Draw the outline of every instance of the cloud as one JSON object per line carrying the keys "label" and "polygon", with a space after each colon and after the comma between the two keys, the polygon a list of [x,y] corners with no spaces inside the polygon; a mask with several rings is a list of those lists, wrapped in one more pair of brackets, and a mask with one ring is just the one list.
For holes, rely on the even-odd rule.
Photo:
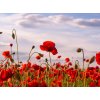
{"label": "cloud", "polygon": [[67,28],[67,25],[70,25],[74,27],[86,28],[89,27],[100,27],[100,19],[89,19],[75,18],[71,16],[66,16],[61,14],[57,15],[48,15],[48,16],[37,14],[20,14],[21,17],[18,18],[18,20],[16,20],[17,25],[19,25],[26,28],[50,28],[51,26],[51,28],[55,27],[53,28],[57,27],[60,28],[58,27],[63,28],[65,25]]}
{"label": "cloud", "polygon": [[77,19],[73,21],[77,24],[75,25],[77,25],[85,27],[100,27],[100,19]]}

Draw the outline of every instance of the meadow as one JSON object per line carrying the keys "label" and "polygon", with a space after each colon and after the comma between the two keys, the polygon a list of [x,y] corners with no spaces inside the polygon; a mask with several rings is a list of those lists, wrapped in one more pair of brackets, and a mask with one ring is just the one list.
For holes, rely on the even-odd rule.
{"label": "meadow", "polygon": [[[45,41],[41,44],[40,45],[39,49],[42,51],[44,51],[44,55],[40,52],[34,52],[35,46],[36,45],[33,45],[29,52],[29,55],[26,61],[26,63],[20,61],[19,55],[19,51],[17,34],[15,29],[13,29],[12,32],[12,37],[16,43],[16,52],[13,52],[12,49],[14,44],[9,44],[10,48],[11,48],[10,50],[6,50],[2,52],[2,55],[4,59],[0,60],[0,87],[99,87],[100,85],[100,67],[99,69],[100,61],[100,52],[98,51],[93,57],[89,58],[90,59],[84,57],[84,49],[82,48],[77,48],[76,52],[78,53],[82,53],[82,66],[80,66],[80,62],[77,60],[76,59],[74,63],[72,63],[70,58],[66,57],[65,59],[65,63],[64,64],[60,62],[62,55],[57,55],[59,54],[57,49],[56,47],[56,43],[55,43],[51,40]],[[33,55],[34,57],[34,53],[36,55],[34,59],[36,59],[38,62],[42,57],[44,60],[44,62],[40,62],[39,64],[33,63],[30,60]],[[57,56],[58,62],[53,62],[52,60],[52,56]],[[91,66],[92,62],[93,63],[96,62],[96,65],[92,67]],[[48,56],[48,58],[44,58],[44,56],[47,52]],[[0,35],[4,35],[3,32],[0,32]],[[18,57],[17,58],[17,60],[14,59],[14,56]],[[87,65],[85,68],[85,63],[87,63]]]}

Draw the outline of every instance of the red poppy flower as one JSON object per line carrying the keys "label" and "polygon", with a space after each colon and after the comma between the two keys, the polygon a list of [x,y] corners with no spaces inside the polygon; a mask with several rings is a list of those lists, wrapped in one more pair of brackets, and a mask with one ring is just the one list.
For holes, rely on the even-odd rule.
{"label": "red poppy flower", "polygon": [[62,87],[62,82],[58,80],[56,84],[57,84],[57,87]]}
{"label": "red poppy flower", "polygon": [[99,64],[100,66],[100,52],[99,52],[97,53],[96,54],[96,60],[97,64]]}
{"label": "red poppy flower", "polygon": [[0,86],[4,85],[3,84],[3,81],[1,79],[0,81]]}
{"label": "red poppy flower", "polygon": [[90,82],[89,86],[91,87],[95,87],[96,85],[96,83],[94,82]]}
{"label": "red poppy flower", "polygon": [[11,58],[10,52],[9,51],[5,51],[1,54],[6,58]]}
{"label": "red poppy flower", "polygon": [[97,84],[100,88],[100,78],[97,83]]}
{"label": "red poppy flower", "polygon": [[40,87],[47,87],[47,85],[45,81],[43,81],[40,83]]}
{"label": "red poppy flower", "polygon": [[11,69],[10,68],[6,70],[7,72],[7,77],[10,78],[13,76],[13,73]]}
{"label": "red poppy flower", "polygon": [[54,49],[50,52],[54,55],[56,55],[58,53],[56,48]]}
{"label": "red poppy flower", "polygon": [[69,61],[68,66],[72,66],[72,63],[70,62]]}
{"label": "red poppy flower", "polygon": [[22,68],[23,72],[27,67],[27,64],[22,64],[21,70]]}
{"label": "red poppy flower", "polygon": [[89,59],[86,59],[86,62],[89,62]]}
{"label": "red poppy flower", "polygon": [[40,66],[36,64],[33,64],[32,67],[33,68],[36,70],[39,70],[40,68]]}
{"label": "red poppy flower", "polygon": [[28,87],[38,87],[39,85],[38,81],[35,79],[30,82],[28,82]]}
{"label": "red poppy flower", "polygon": [[61,58],[60,54],[57,58]]}
{"label": "red poppy flower", "polygon": [[56,55],[58,53],[56,48],[55,47],[55,43],[51,41],[46,41],[42,44],[44,45],[40,45],[40,49],[44,51],[50,52],[54,55]]}
{"label": "red poppy flower", "polygon": [[13,85],[10,81],[8,84],[9,87],[13,87]]}
{"label": "red poppy flower", "polygon": [[38,54],[36,57],[37,61],[38,60],[41,58]]}
{"label": "red poppy flower", "polygon": [[30,82],[31,81],[31,77],[27,77],[26,80],[26,81]]}
{"label": "red poppy flower", "polygon": [[69,58],[65,58],[65,60],[67,63],[71,60]]}
{"label": "red poppy flower", "polygon": [[6,70],[2,70],[0,74],[0,79],[3,81],[7,80],[8,76],[8,74]]}

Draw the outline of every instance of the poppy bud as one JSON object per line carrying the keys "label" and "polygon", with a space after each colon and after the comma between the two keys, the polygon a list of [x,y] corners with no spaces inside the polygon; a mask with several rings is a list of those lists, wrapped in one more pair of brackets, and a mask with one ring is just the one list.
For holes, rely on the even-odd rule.
{"label": "poppy bud", "polygon": [[15,39],[15,35],[16,34],[12,33],[12,38]]}
{"label": "poppy bud", "polygon": [[82,51],[81,47],[80,49],[79,47],[77,50],[78,53]]}
{"label": "poppy bud", "polygon": [[10,60],[13,64],[14,61],[15,60],[11,58]]}
{"label": "poppy bud", "polygon": [[3,32],[0,32],[1,35]]}
{"label": "poppy bud", "polygon": [[22,63],[22,61],[18,62],[21,63]]}
{"label": "poppy bud", "polygon": [[32,48],[33,49],[36,47],[33,45]]}
{"label": "poppy bud", "polygon": [[43,54],[39,53],[38,53],[40,57],[43,57]]}
{"label": "poppy bud", "polygon": [[76,63],[75,65],[75,69],[78,69],[78,65]]}
{"label": "poppy bud", "polygon": [[48,62],[48,59],[46,57],[45,62]]}
{"label": "poppy bud", "polygon": [[57,58],[61,58],[60,54]]}
{"label": "poppy bud", "polygon": [[15,55],[15,52],[14,52],[11,54]]}
{"label": "poppy bud", "polygon": [[42,57],[38,55],[39,56],[36,56],[37,61],[38,60]]}
{"label": "poppy bud", "polygon": [[94,62],[95,60],[95,56],[93,56],[90,60],[89,62],[90,64]]}
{"label": "poppy bud", "polygon": [[67,63],[71,60],[69,58],[65,58],[65,60]]}
{"label": "poppy bud", "polygon": [[11,48],[13,45],[14,44],[10,44]]}
{"label": "poppy bud", "polygon": [[86,62],[89,62],[89,59],[87,59]]}

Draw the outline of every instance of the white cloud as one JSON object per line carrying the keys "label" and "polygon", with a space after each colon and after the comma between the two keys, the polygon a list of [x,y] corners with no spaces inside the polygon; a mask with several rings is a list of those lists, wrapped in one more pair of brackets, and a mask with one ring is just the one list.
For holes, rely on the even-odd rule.
{"label": "white cloud", "polygon": [[65,26],[69,25],[74,26],[82,28],[91,27],[100,27],[100,19],[88,19],[76,18],[68,16],[62,15],[63,14],[57,15],[50,15],[46,16],[38,14],[20,14],[20,18],[19,16],[18,21],[16,21],[17,25],[19,25],[26,28],[49,28],[56,27],[54,28],[61,26],[62,28],[64,24]]}

